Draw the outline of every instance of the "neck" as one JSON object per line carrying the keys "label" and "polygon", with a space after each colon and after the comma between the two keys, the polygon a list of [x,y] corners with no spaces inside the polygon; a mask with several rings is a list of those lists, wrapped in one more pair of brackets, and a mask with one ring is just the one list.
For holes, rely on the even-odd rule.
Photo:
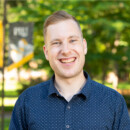
{"label": "neck", "polygon": [[80,74],[74,77],[70,78],[62,78],[56,75],[55,76],[55,86],[56,88],[63,97],[68,101],[76,94],[81,90],[84,85],[86,81],[86,79],[82,71]]}

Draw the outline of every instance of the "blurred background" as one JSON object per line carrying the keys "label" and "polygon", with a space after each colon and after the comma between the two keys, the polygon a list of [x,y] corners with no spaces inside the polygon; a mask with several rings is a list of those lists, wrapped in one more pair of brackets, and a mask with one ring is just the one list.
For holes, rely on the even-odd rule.
{"label": "blurred background", "polygon": [[[6,0],[6,13],[5,38],[4,73],[4,104],[4,130],[8,129],[12,110],[16,101],[18,97],[25,89],[43,81],[48,80],[52,76],[53,72],[45,58],[42,47],[44,45],[43,30],[43,24],[45,20],[49,15],[58,10],[65,10],[76,18],[80,23],[81,28],[83,32],[84,37],[87,41],[88,48],[88,52],[86,56],[86,62],[84,68],[89,74],[91,78],[116,90],[123,95],[127,104],[129,110],[130,108],[130,1],[112,0],[114,1],[102,0],[64,0]],[[15,22],[33,22],[34,26],[33,31],[33,53],[34,55],[32,59],[20,66],[9,70],[7,68],[8,64],[9,50],[9,25]],[[0,105],[1,109],[2,101],[2,84],[3,78],[2,71],[3,67],[1,67],[0,72]],[[3,21],[4,11],[4,0],[0,0],[0,21]],[[0,36],[3,34],[1,32]],[[0,115],[2,115],[1,111]]]}

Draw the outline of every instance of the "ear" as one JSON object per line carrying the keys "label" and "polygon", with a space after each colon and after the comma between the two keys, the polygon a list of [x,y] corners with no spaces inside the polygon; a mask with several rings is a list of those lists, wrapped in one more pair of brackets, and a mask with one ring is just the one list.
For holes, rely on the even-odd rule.
{"label": "ear", "polygon": [[44,54],[47,60],[48,60],[48,53],[47,46],[45,44],[43,47]]}
{"label": "ear", "polygon": [[86,39],[83,39],[84,51],[85,56],[87,53],[87,44]]}

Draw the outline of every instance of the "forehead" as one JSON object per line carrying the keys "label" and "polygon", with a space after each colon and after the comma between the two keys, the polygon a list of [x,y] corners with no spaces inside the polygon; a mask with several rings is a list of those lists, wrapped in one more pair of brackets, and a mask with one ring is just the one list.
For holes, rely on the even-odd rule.
{"label": "forehead", "polygon": [[50,40],[57,38],[66,38],[74,35],[77,36],[81,36],[81,32],[79,27],[75,21],[73,20],[64,20],[66,21],[61,21],[55,24],[51,25],[50,25],[47,27],[46,38],[47,41]]}

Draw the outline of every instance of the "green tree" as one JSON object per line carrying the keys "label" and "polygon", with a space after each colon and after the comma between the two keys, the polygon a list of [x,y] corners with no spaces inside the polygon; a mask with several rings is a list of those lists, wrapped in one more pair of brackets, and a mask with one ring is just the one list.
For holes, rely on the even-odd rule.
{"label": "green tree", "polygon": [[[75,0],[65,1],[47,0],[49,1],[43,0],[29,0],[18,3],[16,8],[12,4],[9,8],[8,13],[8,22],[14,22],[19,21],[30,22],[30,21],[35,23],[34,33],[35,61],[41,60],[40,65],[39,63],[39,68],[47,68],[51,71],[52,70],[48,67],[48,63],[45,59],[43,52],[42,47],[44,43],[43,34],[43,24],[46,18],[55,11],[60,10],[64,10],[71,14],[75,16],[80,23],[85,38],[86,38],[88,45],[88,53],[86,56],[86,63],[84,69],[90,73],[92,77],[102,78],[103,83],[104,82],[107,72],[111,71],[115,71],[118,76],[122,78],[130,73],[129,64],[130,66],[130,43],[129,45],[130,37],[130,22],[129,24],[130,18],[129,14],[130,10],[130,1],[121,2],[123,1],[102,1],[104,0],[98,1],[95,0],[91,1],[83,1]],[[10,5],[10,3],[7,4]]]}

